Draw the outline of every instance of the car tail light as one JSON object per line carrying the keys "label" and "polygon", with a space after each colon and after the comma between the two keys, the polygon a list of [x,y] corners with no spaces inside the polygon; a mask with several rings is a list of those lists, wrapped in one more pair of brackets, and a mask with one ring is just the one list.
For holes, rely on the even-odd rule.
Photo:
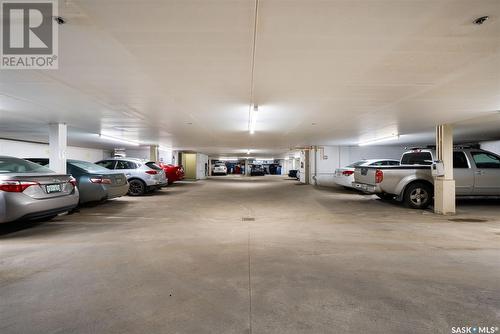
{"label": "car tail light", "polygon": [[342,174],[344,176],[349,176],[355,173],[353,172],[355,171],[345,170],[347,171],[343,171]]}
{"label": "car tail light", "polygon": [[72,187],[76,187],[77,186],[77,182],[75,178],[74,177],[70,177],[70,180],[68,182],[74,186]]}
{"label": "car tail light", "polygon": [[375,183],[381,183],[383,180],[384,174],[383,176],[383,171],[379,169],[377,169],[375,173]]}
{"label": "car tail light", "polygon": [[110,179],[106,178],[98,177],[91,177],[90,180],[92,183],[105,184],[110,184],[112,183]]}
{"label": "car tail light", "polygon": [[8,180],[4,181],[0,181],[0,191],[11,192],[17,192],[21,193],[29,187],[34,185],[38,185],[38,182],[26,181],[11,180]]}
{"label": "car tail light", "polygon": [[155,170],[148,170],[144,172],[151,175],[155,175],[159,173]]}

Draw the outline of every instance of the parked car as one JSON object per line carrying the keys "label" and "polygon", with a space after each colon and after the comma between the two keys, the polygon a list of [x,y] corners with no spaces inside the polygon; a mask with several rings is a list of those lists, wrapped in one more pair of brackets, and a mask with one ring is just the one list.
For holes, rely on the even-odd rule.
{"label": "parked car", "polygon": [[157,163],[157,165],[161,167],[164,171],[168,180],[168,184],[171,184],[177,181],[184,179],[185,175],[182,165],[178,166],[170,164],[165,164],[161,162]]}
{"label": "parked car", "polygon": [[265,171],[262,165],[252,165],[250,173],[250,176],[263,176],[265,175]]}
{"label": "parked car", "polygon": [[56,173],[49,169],[29,161],[17,158],[5,156],[0,156],[0,223],[9,222],[24,219],[38,219],[45,218],[49,219],[54,217],[61,213],[71,211],[77,206],[79,199],[79,192],[74,178],[69,175]]}
{"label": "parked car", "polygon": [[[76,160],[67,160],[67,172],[75,178],[77,183],[80,195],[79,204],[90,202],[99,201],[119,197],[127,194],[129,187],[125,174],[119,172],[111,171],[99,165],[84,161]],[[49,159],[39,158],[28,158],[29,161],[45,166],[49,166]]]}
{"label": "parked car", "polygon": [[297,174],[298,170],[289,170],[288,177],[291,178],[297,178]]}
{"label": "parked car", "polygon": [[111,170],[116,170],[126,175],[129,185],[128,195],[135,196],[146,194],[144,193],[158,190],[168,185],[168,181],[162,168],[152,161],[144,161],[140,159],[126,158],[118,157],[120,158],[112,158],[99,161],[96,164]]}
{"label": "parked car", "polygon": [[[409,208],[423,209],[432,203],[434,192],[434,179],[431,172],[431,164],[435,160],[436,154],[434,149],[426,149],[416,148],[404,153],[401,159],[401,166],[381,166],[377,167],[367,166],[355,167],[355,185],[365,192],[375,194],[384,199],[394,198],[405,203]],[[453,154],[453,169],[457,196],[500,196],[500,156],[484,150],[471,148],[455,148]]]}
{"label": "parked car", "polygon": [[348,188],[353,188],[354,176],[354,172],[356,167],[363,166],[396,166],[400,164],[399,160],[389,159],[365,159],[353,163],[342,168],[335,169],[334,177],[333,179],[336,184]]}
{"label": "parked car", "polygon": [[212,175],[227,175],[227,168],[225,164],[226,163],[223,163],[219,162],[215,164],[213,168]]}

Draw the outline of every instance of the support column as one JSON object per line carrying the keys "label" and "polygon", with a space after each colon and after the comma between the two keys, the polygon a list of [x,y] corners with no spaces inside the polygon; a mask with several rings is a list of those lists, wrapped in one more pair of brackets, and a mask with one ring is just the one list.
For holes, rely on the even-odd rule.
{"label": "support column", "polygon": [[66,163],[67,141],[67,125],[62,123],[58,123],[54,124],[49,124],[49,168],[54,171],[58,173],[66,174]]}
{"label": "support column", "polygon": [[150,161],[154,161],[155,162],[159,161],[158,156],[158,145],[150,145]]}
{"label": "support column", "polygon": [[450,214],[454,214],[456,210],[455,205],[455,182],[453,172],[453,127],[449,124],[436,126],[436,147],[437,159],[443,162],[444,168],[444,175],[435,177],[434,182],[434,209],[435,213],[445,215]]}
{"label": "support column", "polygon": [[310,150],[306,148],[303,152],[303,158],[301,162],[301,183],[302,181],[302,177],[304,177],[304,179],[303,183],[308,184],[310,184]]}
{"label": "support column", "polygon": [[247,159],[245,159],[245,176],[249,176],[250,174],[250,169],[249,160]]}

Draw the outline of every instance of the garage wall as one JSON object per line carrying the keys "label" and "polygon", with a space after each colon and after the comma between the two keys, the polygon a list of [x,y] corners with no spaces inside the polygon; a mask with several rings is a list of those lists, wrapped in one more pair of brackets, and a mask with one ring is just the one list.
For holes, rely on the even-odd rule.
{"label": "garage wall", "polygon": [[[49,145],[47,144],[23,142],[22,141],[8,140],[0,139],[0,155],[14,156],[20,158],[49,158]],[[105,150],[68,146],[67,149],[67,158],[94,162],[110,156],[110,152]]]}
{"label": "garage wall", "polygon": [[500,155],[500,140],[498,141],[492,141],[482,142],[480,143],[480,147],[485,150],[487,150],[497,154]]}
{"label": "garage wall", "polygon": [[149,147],[139,147],[141,148],[131,149],[126,149],[126,156],[129,158],[135,158],[140,159],[149,160],[150,156],[150,151]]}
{"label": "garage wall", "polygon": [[315,184],[314,176],[315,174],[315,162],[317,162],[316,173],[316,184],[324,186],[333,186],[333,176],[335,169],[345,166],[353,162],[364,159],[385,158],[399,160],[402,154],[406,149],[402,146],[374,146],[322,146],[323,150],[318,150],[316,154],[316,161],[314,152],[311,152],[310,162],[311,168],[310,184]]}

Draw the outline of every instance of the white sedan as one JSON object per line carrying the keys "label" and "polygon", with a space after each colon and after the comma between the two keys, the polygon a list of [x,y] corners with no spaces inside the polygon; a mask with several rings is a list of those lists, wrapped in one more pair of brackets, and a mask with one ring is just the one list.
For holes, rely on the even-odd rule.
{"label": "white sedan", "polygon": [[213,168],[212,175],[227,175],[227,168],[225,164],[223,163],[216,163],[214,167]]}
{"label": "white sedan", "polygon": [[338,185],[348,188],[353,188],[352,183],[354,180],[354,171],[356,167],[369,166],[396,166],[400,164],[399,160],[389,159],[366,159],[364,160],[360,160],[342,168],[339,168],[335,170],[334,178],[334,182]]}

